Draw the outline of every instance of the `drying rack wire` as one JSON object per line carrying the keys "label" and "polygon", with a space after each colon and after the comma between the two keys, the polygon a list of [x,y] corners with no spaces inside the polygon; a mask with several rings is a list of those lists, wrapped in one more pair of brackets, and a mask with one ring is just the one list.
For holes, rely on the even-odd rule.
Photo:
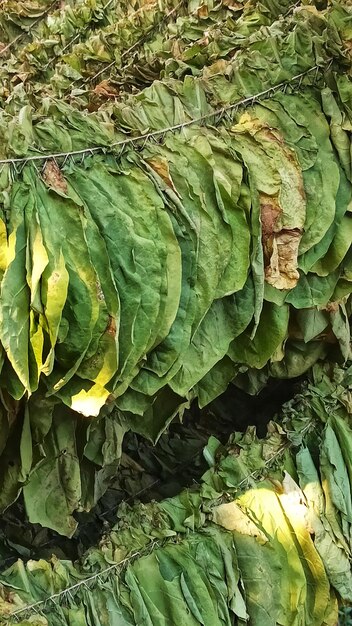
{"label": "drying rack wire", "polygon": [[18,175],[27,164],[43,163],[44,168],[47,161],[54,161],[63,168],[69,159],[80,159],[82,164],[86,157],[98,154],[113,154],[119,159],[127,147],[138,150],[143,149],[148,142],[163,140],[167,134],[181,131],[194,125],[203,125],[209,123],[216,126],[223,120],[233,122],[233,116],[242,108],[254,105],[262,100],[272,97],[278,92],[285,92],[292,87],[300,88],[305,77],[314,74],[314,85],[322,69],[324,75],[330,68],[332,61],[331,59],[325,68],[316,65],[292,77],[289,81],[285,81],[248,97],[242,99],[233,104],[224,106],[192,119],[154,131],[131,137],[112,143],[108,146],[93,146],[78,150],[63,152],[56,152],[49,154],[42,153],[26,157],[0,159],[0,169],[7,165],[11,166]]}

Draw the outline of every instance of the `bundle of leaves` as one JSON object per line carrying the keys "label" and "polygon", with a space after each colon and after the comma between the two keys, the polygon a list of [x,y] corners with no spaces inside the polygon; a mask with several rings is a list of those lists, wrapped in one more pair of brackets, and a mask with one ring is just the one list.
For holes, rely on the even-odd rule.
{"label": "bundle of leaves", "polygon": [[[244,4],[235,2],[215,3],[211,0],[204,3],[192,0],[148,2],[85,1],[72,5],[66,2],[62,9],[52,10],[52,5],[46,6],[47,18],[38,19],[27,26],[25,15],[29,20],[33,7],[29,2],[26,15],[23,5],[9,0],[4,7],[0,20],[5,32],[13,24],[23,29],[4,46],[8,56],[0,69],[2,82],[1,93],[5,103],[10,93],[23,87],[28,95],[43,94],[68,98],[78,106],[95,106],[97,99],[116,98],[121,91],[149,84],[164,74],[180,77],[187,72],[197,73],[215,61],[233,56],[236,50],[246,44],[251,34],[251,41],[262,37],[266,28],[279,16],[291,13],[294,6],[290,0],[267,0],[263,3],[249,2]],[[24,45],[27,28],[30,42]],[[9,36],[2,32],[2,40],[6,42]]]}
{"label": "bundle of leaves", "polygon": [[[201,408],[214,399],[232,382],[254,393],[271,377],[286,378],[299,376],[331,349],[341,363],[350,357],[350,327],[352,271],[351,164],[350,144],[351,114],[350,46],[351,10],[340,3],[320,12],[312,6],[296,7],[285,20],[277,18],[281,9],[287,14],[288,4],[273,2],[258,8],[253,3],[239,11],[243,22],[262,24],[262,30],[241,29],[242,43],[231,57],[229,46],[224,59],[192,75],[175,69],[175,59],[170,55],[171,73],[137,95],[117,97],[91,114],[55,98],[50,91],[44,100],[35,80],[14,87],[0,112],[1,141],[0,272],[1,409],[0,414],[0,512],[10,505],[22,491],[30,520],[71,536],[76,528],[73,511],[89,509],[104,492],[119,463],[123,434],[129,429],[156,442],[169,423],[196,398]],[[208,18],[205,10],[192,5],[192,23]],[[204,42],[211,57],[222,52]]]}
{"label": "bundle of leaves", "polygon": [[225,447],[213,436],[203,452],[209,466],[199,486],[158,503],[119,507],[116,525],[97,547],[92,549],[76,564],[60,560],[19,562],[1,575],[1,594],[0,607],[4,624],[65,626],[69,624],[125,625],[150,624],[164,626],[180,622],[186,626],[211,626],[249,623],[255,626],[273,626],[278,623],[284,626],[335,626],[337,619],[337,599],[352,602],[351,544],[352,460],[351,382],[352,370],[328,366],[314,366],[308,387],[284,407],[280,419],[270,423],[266,439],[258,439],[254,429],[232,435]]}

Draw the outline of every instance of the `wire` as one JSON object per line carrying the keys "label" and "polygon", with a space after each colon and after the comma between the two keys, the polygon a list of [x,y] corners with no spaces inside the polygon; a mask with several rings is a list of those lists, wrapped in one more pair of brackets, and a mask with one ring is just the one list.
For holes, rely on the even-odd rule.
{"label": "wire", "polygon": [[59,599],[76,591],[83,586],[86,586],[89,590],[89,583],[95,582],[118,568],[123,566],[129,563],[135,559],[149,553],[151,549],[154,549],[156,545],[162,543],[154,540],[148,544],[144,550],[136,551],[123,559],[109,566],[103,570],[86,578],[83,580],[68,587],[67,588],[49,596],[45,600],[41,600],[17,610],[8,616],[17,620],[24,613],[28,614],[28,612],[38,609],[41,607],[45,608],[45,605],[49,602],[54,602]]}

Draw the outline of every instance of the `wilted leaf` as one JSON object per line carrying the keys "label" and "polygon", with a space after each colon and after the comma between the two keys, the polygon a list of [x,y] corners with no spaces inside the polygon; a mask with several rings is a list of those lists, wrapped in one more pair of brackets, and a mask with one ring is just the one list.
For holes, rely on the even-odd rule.
{"label": "wilted leaf", "polygon": [[67,193],[67,183],[60,169],[57,164],[54,160],[48,160],[44,166],[42,175],[44,181],[48,187],[58,192],[60,192],[66,195]]}

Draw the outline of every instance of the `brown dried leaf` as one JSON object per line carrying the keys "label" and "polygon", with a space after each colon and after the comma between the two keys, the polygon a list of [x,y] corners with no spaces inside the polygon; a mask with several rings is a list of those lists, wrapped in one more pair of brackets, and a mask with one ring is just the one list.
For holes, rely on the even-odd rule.
{"label": "brown dried leaf", "polygon": [[264,250],[264,254],[267,256],[271,256],[272,246],[272,234],[278,230],[277,225],[279,220],[278,219],[281,214],[281,209],[277,197],[273,196],[269,196],[263,193],[262,193],[260,197],[261,216],[262,232],[262,238]]}
{"label": "brown dried leaf", "polygon": [[66,195],[68,190],[67,183],[60,169],[57,164],[54,160],[48,160],[45,165],[42,174],[43,179],[47,186],[52,189],[58,192]]}
{"label": "brown dried leaf", "polygon": [[118,91],[110,84],[109,80],[103,80],[94,88],[93,92],[101,97],[103,97],[107,99],[112,98],[114,98],[118,96]]}
{"label": "brown dried leaf", "polygon": [[197,10],[197,14],[199,18],[207,18],[209,14],[208,6],[206,4],[202,4]]}
{"label": "brown dried leaf", "polygon": [[298,250],[301,237],[301,232],[297,229],[290,231],[283,231],[273,236],[273,252],[270,261],[270,265],[265,268],[265,277],[268,283],[278,289],[292,289],[296,286],[299,279],[299,273],[297,269],[297,264]]}
{"label": "brown dried leaf", "polygon": [[302,234],[300,229],[285,229],[279,230],[279,225],[282,211],[279,203],[277,197],[261,194],[260,198],[262,231],[262,239],[264,256],[265,274],[266,281],[277,289],[291,289],[295,287],[299,279],[299,273],[297,269],[298,261],[298,249]]}
{"label": "brown dried leaf", "polygon": [[182,55],[181,46],[180,48],[180,43],[177,39],[173,41],[172,44],[171,52],[174,59],[180,59]]}
{"label": "brown dried leaf", "polygon": [[222,3],[223,5],[228,7],[229,9],[234,11],[243,10],[243,3],[235,0],[222,0]]}

